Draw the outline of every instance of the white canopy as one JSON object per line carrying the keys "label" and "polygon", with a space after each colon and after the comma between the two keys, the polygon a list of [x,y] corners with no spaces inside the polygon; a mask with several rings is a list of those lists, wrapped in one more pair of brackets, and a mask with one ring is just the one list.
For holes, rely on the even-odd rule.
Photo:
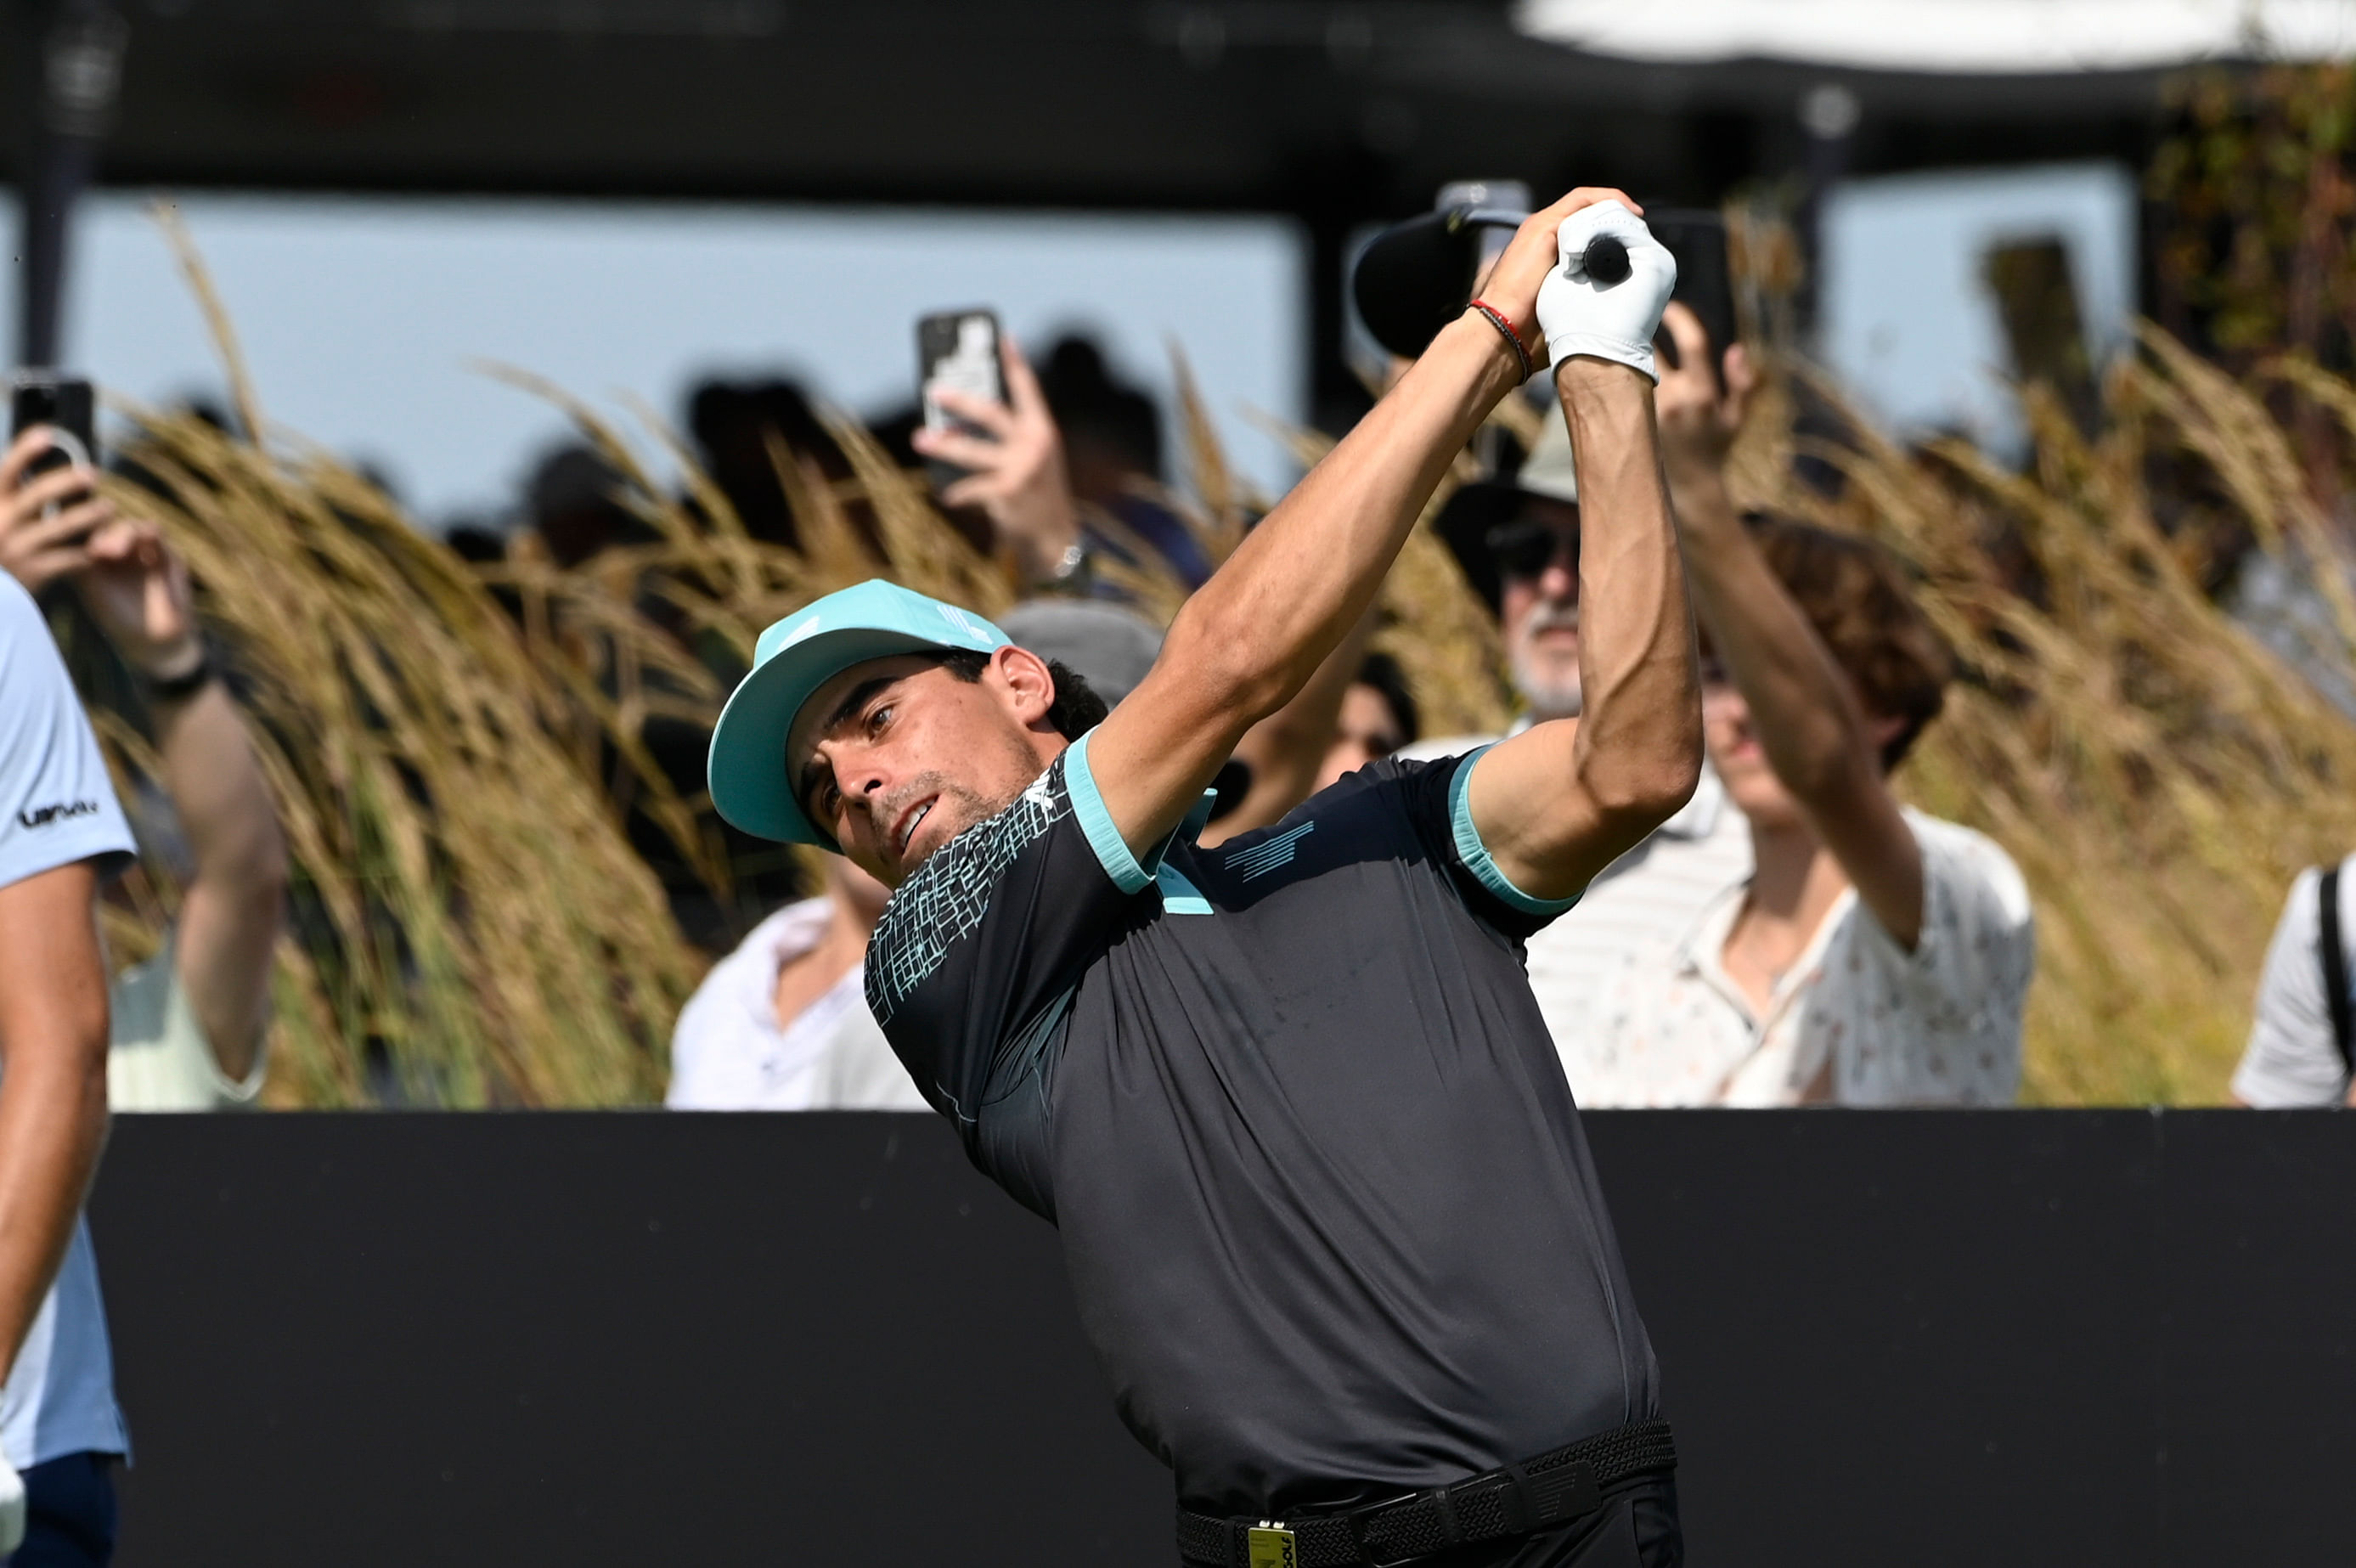
{"label": "white canopy", "polygon": [[1526,35],[1592,53],[1661,63],[1695,64],[1746,59],[1769,59],[1856,70],[1959,74],[2045,75],[2163,68],[2213,59],[2323,60],[2356,55],[2356,0],[1517,0],[1514,25]]}

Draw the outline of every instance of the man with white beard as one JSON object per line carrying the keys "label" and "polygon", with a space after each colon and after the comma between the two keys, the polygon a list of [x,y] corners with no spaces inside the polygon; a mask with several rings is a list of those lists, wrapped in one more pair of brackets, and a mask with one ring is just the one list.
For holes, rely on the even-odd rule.
{"label": "man with white beard", "polygon": [[[1567,1070],[1580,1058],[1579,1041],[1593,1025],[1600,988],[1623,954],[1676,940],[1717,892],[1749,872],[1751,851],[1746,819],[1729,806],[1718,777],[1705,766],[1696,794],[1684,808],[1590,883],[1580,904],[1527,940],[1527,971],[1532,990]],[[1580,714],[1578,490],[1570,442],[1560,413],[1550,409],[1539,439],[1512,485],[1468,486],[1450,506],[1459,516],[1498,518],[1468,542],[1444,520],[1442,529],[1485,555],[1496,573],[1496,599],[1510,671],[1526,709],[1506,734]],[[1398,754],[1406,758],[1430,759],[1469,752],[1501,737],[1471,734],[1417,742]],[[1573,1074],[1569,1087],[1581,1106],[1609,1105]]]}

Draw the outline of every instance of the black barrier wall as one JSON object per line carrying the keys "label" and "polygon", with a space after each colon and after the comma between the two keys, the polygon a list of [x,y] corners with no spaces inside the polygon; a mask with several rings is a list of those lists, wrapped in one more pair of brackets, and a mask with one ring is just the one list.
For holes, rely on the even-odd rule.
{"label": "black barrier wall", "polygon": [[[123,1568],[525,1564],[1168,1564],[1167,1473],[1121,1430],[1079,1336],[1051,1231],[972,1173],[946,1127],[925,1115],[673,1116],[654,1114],[119,1118],[92,1210],[138,1466],[124,1481]],[[2288,1564],[2356,1563],[2356,1509],[2345,1505],[2356,1423],[2356,1117],[2221,1113],[1600,1113],[1587,1122],[1678,1429],[1688,1542],[1695,1564]]]}

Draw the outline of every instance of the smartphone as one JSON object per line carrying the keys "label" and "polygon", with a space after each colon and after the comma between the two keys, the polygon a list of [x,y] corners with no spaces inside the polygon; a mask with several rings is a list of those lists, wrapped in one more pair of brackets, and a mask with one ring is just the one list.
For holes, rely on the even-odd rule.
{"label": "smartphone", "polygon": [[[921,317],[916,324],[919,371],[919,392],[925,427],[935,430],[958,429],[979,435],[970,423],[955,418],[937,403],[936,391],[948,389],[1003,404],[1008,402],[1000,351],[1001,330],[997,316],[987,308],[974,308],[931,313]],[[966,475],[966,468],[928,457],[926,467],[935,489],[944,488]]]}
{"label": "smartphone", "polygon": [[[94,402],[91,384],[87,379],[60,375],[50,370],[19,371],[12,381],[12,439],[32,426],[48,426],[52,432],[54,444],[33,458],[24,476],[27,481],[49,470],[77,463],[94,468],[97,453],[94,428]],[[52,516],[69,502],[46,506],[44,516]]]}
{"label": "smartphone", "polygon": [[86,379],[66,376],[46,370],[17,371],[12,384],[12,438],[37,425],[52,427],[57,444],[34,460],[29,472],[39,473],[74,462],[94,467],[97,454],[94,432],[94,400],[91,383]]}

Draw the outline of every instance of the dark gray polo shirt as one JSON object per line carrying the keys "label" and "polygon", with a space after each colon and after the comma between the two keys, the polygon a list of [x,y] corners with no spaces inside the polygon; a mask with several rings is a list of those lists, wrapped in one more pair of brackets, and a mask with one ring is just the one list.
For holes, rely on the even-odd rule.
{"label": "dark gray polo shirt", "polygon": [[870,1005],[922,1091],[956,1123],[979,1166],[1059,1229],[1081,1316],[1132,1432],[1176,1471],[1181,1502],[1207,1512],[1261,1515],[1346,1505],[1462,1478],[1657,1412],[1656,1371],[1561,1069],[1522,971],[1521,941],[1568,906],[1527,898],[1489,860],[1464,802],[1472,758],[1377,763],[1319,794],[1275,827],[1201,850],[1191,821],[1149,865],[1127,850],[1098,795],[1083,738],[1009,808],[937,850],[896,893],[873,939],[865,972]]}

